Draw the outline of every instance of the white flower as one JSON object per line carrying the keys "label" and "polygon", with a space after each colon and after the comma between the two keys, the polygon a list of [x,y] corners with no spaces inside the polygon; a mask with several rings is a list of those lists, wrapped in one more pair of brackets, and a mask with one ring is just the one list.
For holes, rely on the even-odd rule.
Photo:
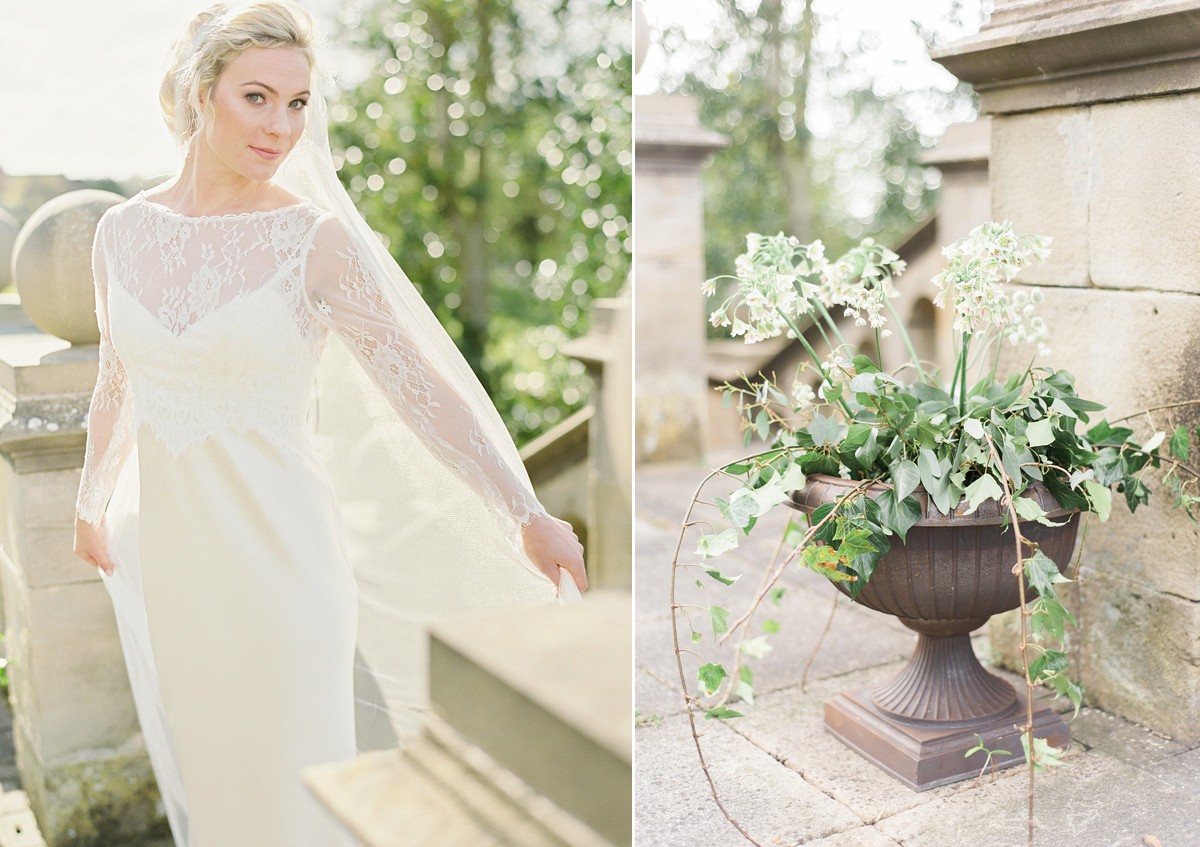
{"label": "white flower", "polygon": [[331,315],[332,310],[329,304],[322,298],[315,303],[316,307],[321,314],[327,317]]}

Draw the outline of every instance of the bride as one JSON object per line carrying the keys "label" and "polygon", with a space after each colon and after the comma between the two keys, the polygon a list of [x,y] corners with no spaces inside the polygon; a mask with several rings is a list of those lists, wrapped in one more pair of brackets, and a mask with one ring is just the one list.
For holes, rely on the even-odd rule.
{"label": "bride", "polygon": [[87,448],[77,507],[75,553],[101,571],[112,598],[144,736],[178,847],[331,847],[354,842],[338,830],[301,785],[301,769],[389,743],[408,730],[423,693],[422,625],[438,612],[549,600],[567,579],[586,589],[581,547],[572,530],[541,508],[500,419],[454,346],[341,189],[330,155],[312,19],[289,0],[264,0],[239,5],[219,4],[196,17],[176,46],[160,93],[164,115],[184,153],[177,177],[110,209],[99,222],[93,251],[101,366],[89,413]]}

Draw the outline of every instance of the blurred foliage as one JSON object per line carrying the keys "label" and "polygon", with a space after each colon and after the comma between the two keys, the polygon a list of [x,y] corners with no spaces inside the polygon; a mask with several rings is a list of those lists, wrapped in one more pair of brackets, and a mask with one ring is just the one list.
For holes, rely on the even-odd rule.
{"label": "blurred foliage", "polygon": [[381,236],[480,377],[518,443],[524,443],[584,404],[589,386],[582,364],[558,352],[563,342],[587,331],[592,300],[616,294],[629,272],[632,188],[630,2],[623,0],[374,0],[349,5],[341,14],[342,38],[367,56],[377,70],[331,107],[331,140],[342,180],[370,224]]}
{"label": "blurred foliage", "polygon": [[894,246],[934,209],[939,176],[919,161],[949,123],[973,119],[976,109],[973,92],[943,72],[913,66],[933,64],[926,52],[979,27],[982,0],[945,0],[934,27],[912,19],[901,32],[864,17],[862,4],[805,0],[712,0],[716,14],[712,37],[701,45],[687,36],[688,26],[671,27],[656,34],[679,73],[661,81],[665,91],[696,95],[703,124],[730,137],[732,146],[717,153],[705,174],[707,276],[731,273],[747,232],[794,234],[804,242],[823,239],[830,255],[838,255],[867,235]]}

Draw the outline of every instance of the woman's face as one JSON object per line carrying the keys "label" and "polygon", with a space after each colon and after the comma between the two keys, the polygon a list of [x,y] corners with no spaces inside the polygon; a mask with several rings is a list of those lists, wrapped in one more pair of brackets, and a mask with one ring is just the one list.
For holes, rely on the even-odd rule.
{"label": "woman's face", "polygon": [[310,68],[304,52],[294,47],[263,48],[251,46],[227,64],[210,91],[211,102],[203,135],[206,145],[215,161],[234,174],[252,181],[269,181],[302,134],[305,123],[305,110],[310,94]]}

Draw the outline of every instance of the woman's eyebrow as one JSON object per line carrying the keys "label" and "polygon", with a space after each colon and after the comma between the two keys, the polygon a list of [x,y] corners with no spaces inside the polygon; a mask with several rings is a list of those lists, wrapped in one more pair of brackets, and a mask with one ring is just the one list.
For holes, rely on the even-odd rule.
{"label": "woman's eyebrow", "polygon": [[[274,95],[278,95],[278,92],[270,86],[264,83],[253,80],[241,84],[244,87],[254,85],[260,86],[269,92]],[[298,93],[297,96],[310,94],[310,91],[307,89]]]}

